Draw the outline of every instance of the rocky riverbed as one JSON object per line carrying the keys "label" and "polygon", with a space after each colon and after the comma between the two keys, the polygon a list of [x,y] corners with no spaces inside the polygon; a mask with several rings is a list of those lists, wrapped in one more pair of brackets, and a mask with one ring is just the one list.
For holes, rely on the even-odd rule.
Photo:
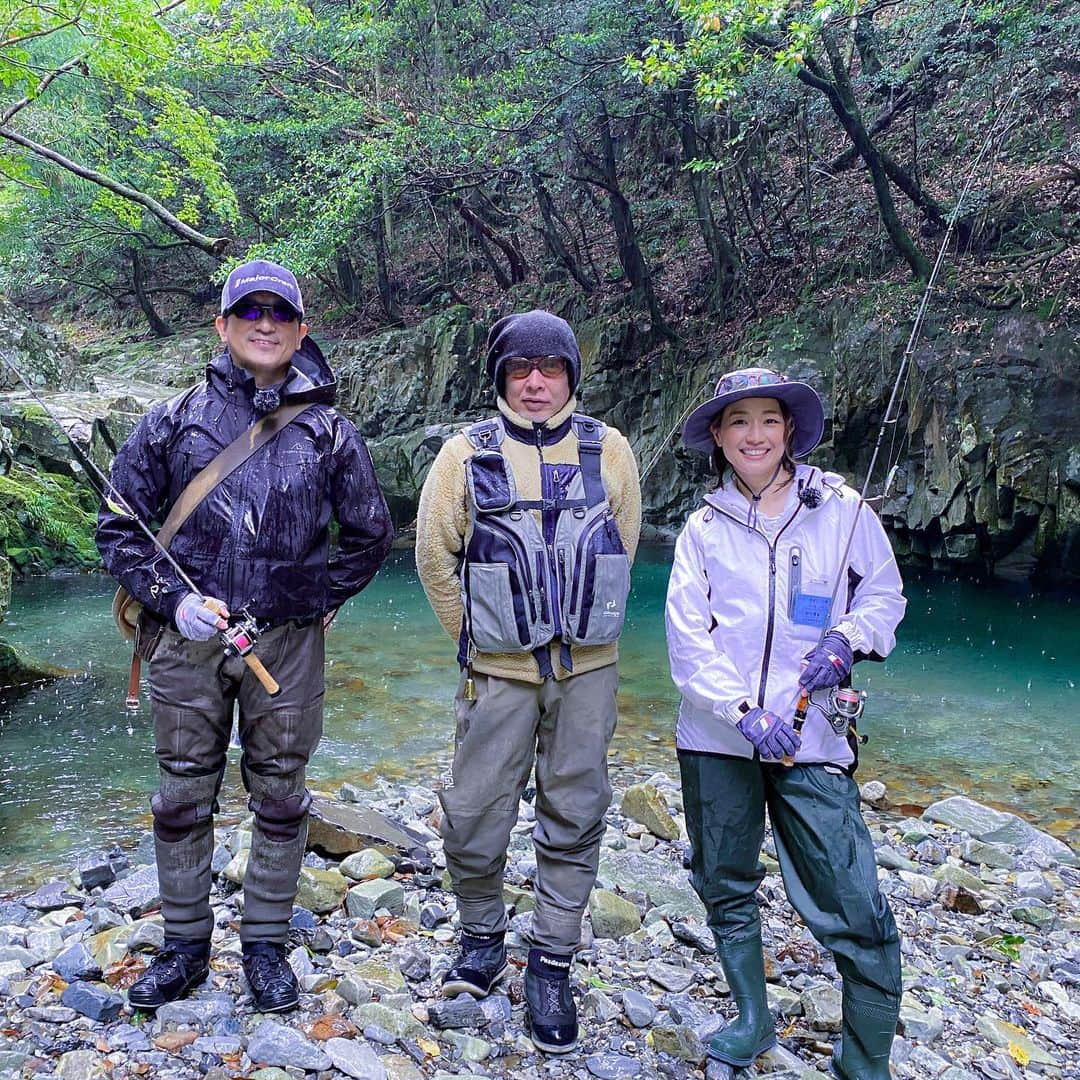
{"label": "rocky riverbed", "polygon": [[[505,897],[511,911],[512,976],[485,1001],[442,999],[439,981],[454,959],[455,909],[443,868],[437,795],[427,787],[390,785],[364,792],[349,786],[318,800],[290,938],[291,958],[303,990],[300,1010],[281,1017],[255,1014],[241,974],[238,928],[249,823],[221,829],[214,862],[216,926],[211,978],[188,998],[149,1014],[131,1010],[124,994],[162,942],[152,840],[144,835],[133,850],[83,854],[77,867],[29,895],[0,900],[0,1078],[198,1078],[417,1080],[450,1077],[730,1078],[730,1067],[706,1062],[704,1043],[735,1014],[700,908],[683,867],[686,844],[678,782],[665,774],[614,776],[616,791],[574,976],[582,1023],[581,1046],[569,1056],[546,1059],[523,1035],[523,973],[531,902],[533,805],[523,799],[507,868]],[[1067,846],[1020,819],[961,797],[940,800],[915,819],[889,812],[885,786],[872,780],[861,787],[882,880],[903,935],[904,997],[892,1060],[895,1077],[952,1080],[1080,1076],[1080,861]],[[821,1078],[840,1025],[840,983],[830,956],[819,948],[788,906],[769,839],[762,856],[768,872],[760,891],[770,997],[780,1043],[747,1072],[783,1080]]]}

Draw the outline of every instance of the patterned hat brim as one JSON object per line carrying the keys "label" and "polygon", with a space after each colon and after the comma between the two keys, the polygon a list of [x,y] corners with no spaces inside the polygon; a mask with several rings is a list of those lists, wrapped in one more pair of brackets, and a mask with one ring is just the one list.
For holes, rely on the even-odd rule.
{"label": "patterned hat brim", "polygon": [[772,385],[747,387],[715,396],[695,409],[686,420],[682,433],[682,443],[689,448],[711,455],[716,446],[710,428],[725,408],[736,401],[753,397],[782,400],[789,408],[794,426],[793,453],[796,458],[804,458],[819,444],[824,433],[824,413],[821,401],[816,391],[806,383],[786,382]]}

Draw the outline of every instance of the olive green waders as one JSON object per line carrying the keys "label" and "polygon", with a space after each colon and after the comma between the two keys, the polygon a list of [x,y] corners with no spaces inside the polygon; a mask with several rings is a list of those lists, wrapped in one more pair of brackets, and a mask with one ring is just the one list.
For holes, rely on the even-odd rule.
{"label": "olive green waders", "polygon": [[895,1030],[901,992],[899,937],[892,913],[878,889],[873,845],[859,809],[858,789],[854,781],[835,766],[766,764],[761,761],[679,750],[687,828],[692,846],[692,882],[705,906],[721,962],[739,1006],[739,1020],[713,1038],[709,1054],[731,1064],[747,1064],[771,1045],[772,1022],[766,1003],[763,961],[751,964],[751,956],[760,954],[760,917],[755,894],[765,872],[759,860],[767,806],[787,898],[816,939],[832,952],[843,981],[843,1022],[840,1046],[834,1055],[833,1069],[845,1080],[887,1080],[889,1054]]}
{"label": "olive green waders", "polygon": [[617,664],[611,664],[561,680],[549,679],[539,684],[476,674],[474,700],[464,700],[461,683],[455,704],[457,721],[451,780],[441,791],[444,849],[463,931],[478,935],[502,933],[508,925],[502,891],[508,842],[517,820],[519,801],[535,764],[536,799],[533,838],[537,864],[531,936],[534,945],[560,955],[570,955],[580,942],[582,916],[596,878],[605,814],[611,799],[606,753],[616,726]]}

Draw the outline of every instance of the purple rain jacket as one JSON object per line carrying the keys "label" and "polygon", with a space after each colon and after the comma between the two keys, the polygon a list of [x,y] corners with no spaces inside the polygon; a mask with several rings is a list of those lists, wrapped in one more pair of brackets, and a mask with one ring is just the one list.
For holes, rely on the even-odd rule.
{"label": "purple rain jacket", "polygon": [[[305,337],[282,389],[282,403],[315,402],[215,487],[181,527],[168,550],[204,595],[220,598],[233,613],[245,607],[259,619],[273,621],[316,616],[337,608],[369,583],[388,554],[393,534],[389,513],[364,442],[354,426],[332,407],[337,386],[332,372],[315,343]],[[233,363],[226,351],[208,365],[205,382],[151,408],[119,451],[112,468],[112,483],[143,521],[158,526],[193,476],[260,417],[253,405],[255,385],[251,375]],[[171,622],[177,604],[189,590],[136,524],[105,505],[98,516],[97,543],[108,571],[142,604]],[[339,526],[336,549],[329,552],[329,527],[332,517]]]}

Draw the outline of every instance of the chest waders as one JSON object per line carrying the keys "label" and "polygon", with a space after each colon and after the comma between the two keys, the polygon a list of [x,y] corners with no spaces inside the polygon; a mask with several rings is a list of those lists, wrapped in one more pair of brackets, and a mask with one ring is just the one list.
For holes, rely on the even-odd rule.
{"label": "chest waders", "polygon": [[471,525],[460,574],[463,616],[458,659],[462,667],[470,667],[475,652],[533,653],[542,678],[553,678],[549,644],[560,638],[560,664],[572,673],[571,645],[597,645],[615,642],[621,632],[630,585],[629,560],[618,532],[601,475],[601,454],[606,425],[576,412],[570,423],[578,442],[579,468],[565,467],[571,475],[560,483],[557,466],[546,469],[540,452],[541,499],[519,500],[512,469],[501,448],[507,432],[501,416],[472,425],[463,432],[475,451],[465,462],[467,500]]}

